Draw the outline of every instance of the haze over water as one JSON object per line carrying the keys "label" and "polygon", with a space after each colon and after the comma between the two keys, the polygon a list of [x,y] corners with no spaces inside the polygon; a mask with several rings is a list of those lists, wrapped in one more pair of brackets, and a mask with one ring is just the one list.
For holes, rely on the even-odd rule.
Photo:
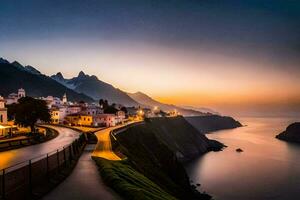
{"label": "haze over water", "polygon": [[[253,199],[258,200],[272,199],[277,200],[295,199],[295,197],[300,196],[300,145],[277,140],[274,136],[281,132],[291,123],[299,120],[299,118],[243,118],[239,119],[245,127],[229,130],[220,131],[206,135],[211,139],[217,140],[229,146],[220,152],[210,152],[188,164],[186,167],[188,173],[194,184],[201,183],[200,191],[205,191],[213,196],[217,200],[249,200]],[[234,149],[240,148],[245,151],[239,154]]]}

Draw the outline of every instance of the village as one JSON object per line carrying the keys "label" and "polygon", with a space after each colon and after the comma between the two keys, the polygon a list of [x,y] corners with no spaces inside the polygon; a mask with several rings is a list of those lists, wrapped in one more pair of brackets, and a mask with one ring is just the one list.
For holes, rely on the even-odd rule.
{"label": "village", "polygon": [[[35,98],[37,99],[45,101],[49,110],[51,118],[51,124],[56,125],[62,125],[76,127],[88,127],[92,128],[105,127],[112,127],[132,121],[138,121],[144,118],[172,116],[179,115],[176,111],[165,113],[157,107],[152,108],[130,107],[126,107],[120,104],[113,103],[109,104],[107,100],[100,99],[98,103],[92,103],[90,104],[82,101],[80,102],[73,102],[69,101],[66,92],[62,98],[51,96]],[[22,87],[15,93],[11,93],[5,98],[0,95],[0,137],[8,137],[20,132],[24,131],[25,127],[15,124],[13,120],[9,120],[6,107],[14,104],[18,104],[19,99],[26,97],[26,92]],[[44,123],[40,119],[37,123]]]}

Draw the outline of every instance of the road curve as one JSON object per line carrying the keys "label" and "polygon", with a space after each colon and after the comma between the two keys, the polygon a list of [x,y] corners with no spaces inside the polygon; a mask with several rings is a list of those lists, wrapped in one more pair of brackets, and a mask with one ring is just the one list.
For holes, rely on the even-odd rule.
{"label": "road curve", "polygon": [[106,158],[104,159],[113,160],[121,160],[121,158],[120,158],[113,152],[111,142],[110,134],[113,130],[128,126],[129,125],[136,124],[141,121],[135,121],[133,122],[132,122],[116,126],[115,127],[111,127],[97,131],[95,134],[98,140],[97,144],[93,153],[92,156]]}
{"label": "road curve", "polygon": [[105,185],[100,175],[97,167],[95,163],[91,158],[91,154],[95,147],[95,145],[88,144],[85,148],[75,168],[69,177],[59,185],[52,191],[43,198],[43,200],[60,200],[58,199],[71,200],[119,200],[122,198],[111,189]]}
{"label": "road curve", "polygon": [[110,132],[114,130],[115,129],[122,127],[123,126],[119,126],[115,127],[112,127],[101,130],[95,133],[96,136],[98,140],[97,144],[93,153],[92,156],[105,158],[109,160],[121,160],[112,150],[111,142],[110,137]]}
{"label": "road curve", "polygon": [[68,128],[49,125],[45,125],[45,127],[53,128],[54,129],[59,132],[58,136],[55,138],[46,142],[21,148],[0,152],[0,169],[6,168],[17,164],[46,154],[57,149],[59,149],[72,143],[75,139],[79,138],[80,134],[80,133],[74,130]]}

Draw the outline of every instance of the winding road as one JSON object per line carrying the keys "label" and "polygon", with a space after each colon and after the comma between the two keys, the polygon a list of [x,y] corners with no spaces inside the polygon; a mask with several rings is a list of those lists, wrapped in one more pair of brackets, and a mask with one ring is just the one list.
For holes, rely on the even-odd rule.
{"label": "winding road", "polygon": [[122,127],[125,128],[130,125],[137,124],[142,121],[134,121],[132,122],[120,125],[113,127],[111,127],[97,131],[95,134],[98,140],[98,142],[94,151],[92,155],[93,156],[97,157],[101,157],[110,160],[121,160],[114,152],[112,149],[110,133],[111,133],[111,131],[122,128]]}
{"label": "winding road", "polygon": [[119,125],[121,126],[112,127],[101,130],[95,133],[96,136],[98,140],[98,142],[92,156],[105,158],[109,160],[121,160],[112,150],[112,148],[110,136],[110,132],[114,130],[122,127],[126,125]]}
{"label": "winding road", "polygon": [[42,199],[45,200],[68,199],[76,200],[80,200],[84,199],[91,200],[97,200],[101,199],[106,200],[113,200],[122,199],[115,192],[104,184],[97,167],[91,156],[97,156],[102,157],[113,160],[120,160],[120,158],[111,150],[110,132],[115,129],[120,128],[128,124],[114,127],[107,128],[97,131],[96,134],[98,140],[98,144],[90,144],[85,147],[84,151],[71,175],[63,182],[57,187]]}
{"label": "winding road", "polygon": [[97,137],[98,141],[96,145],[87,145],[76,166],[71,175],[63,182],[57,187],[42,199],[45,200],[68,199],[76,200],[80,200],[84,199],[91,200],[97,200],[101,199],[106,200],[114,200],[121,199],[121,197],[103,183],[103,181],[99,173],[96,165],[91,156],[102,157],[111,160],[120,160],[120,158],[113,152],[111,147],[110,132],[116,129],[124,127],[132,123],[121,125],[115,127],[111,127],[100,130],[95,133]]}
{"label": "winding road", "polygon": [[[99,173],[96,165],[91,156],[97,156],[112,160],[120,160],[120,158],[113,152],[111,147],[110,132],[116,129],[124,127],[130,124],[125,124],[114,127],[106,128],[95,133],[98,139],[98,143],[95,145],[87,145],[84,150],[75,168],[69,177],[43,198],[45,200],[68,199],[80,200],[83,199],[94,200],[103,199],[108,200],[121,199],[116,193],[104,184]],[[49,152],[54,151],[70,144],[81,135],[80,133],[72,129],[49,125],[44,126],[47,127],[52,128],[59,132],[57,137],[49,141],[39,144],[13,150],[2,152],[0,152],[0,169],[8,167],[34,158],[41,157]]]}
{"label": "winding road", "polygon": [[104,184],[98,171],[98,169],[95,163],[91,158],[91,154],[95,147],[95,145],[87,145],[76,166],[69,177],[43,198],[43,200],[53,200],[64,199],[69,200],[67,199],[76,200],[115,200],[122,199],[115,192]]}
{"label": "winding road", "polygon": [[76,139],[80,137],[80,133],[71,129],[67,128],[48,125],[44,126],[47,127],[52,128],[59,132],[59,135],[55,138],[49,141],[39,144],[29,146],[2,152],[0,152],[0,169],[6,168],[28,160],[36,158],[44,155],[50,152],[54,151],[70,144]]}

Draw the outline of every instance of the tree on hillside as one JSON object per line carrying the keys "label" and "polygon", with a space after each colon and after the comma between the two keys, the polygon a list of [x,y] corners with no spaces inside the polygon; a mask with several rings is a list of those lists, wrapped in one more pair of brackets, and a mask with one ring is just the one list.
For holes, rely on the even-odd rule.
{"label": "tree on hillside", "polygon": [[8,105],[6,105],[7,110],[8,120],[10,121],[15,119],[15,115],[17,110],[17,106],[19,106],[15,103]]}
{"label": "tree on hillside", "polygon": [[31,132],[35,132],[34,126],[37,121],[40,120],[44,122],[50,122],[51,118],[46,102],[42,100],[35,99],[31,97],[24,97],[20,99],[19,98],[18,104],[16,104],[12,114],[13,115],[15,119],[15,123],[22,126],[28,126],[31,128]]}
{"label": "tree on hillside", "polygon": [[100,108],[101,106],[104,110],[109,107],[108,101],[103,99],[100,99],[99,102]]}
{"label": "tree on hillside", "polygon": [[109,114],[116,114],[117,110],[118,112],[119,110],[115,108],[115,107],[111,105],[112,106],[108,106],[105,110],[104,108],[104,113]]}
{"label": "tree on hillside", "polygon": [[123,111],[126,115],[128,112],[127,108],[123,106],[121,109],[121,111]]}

